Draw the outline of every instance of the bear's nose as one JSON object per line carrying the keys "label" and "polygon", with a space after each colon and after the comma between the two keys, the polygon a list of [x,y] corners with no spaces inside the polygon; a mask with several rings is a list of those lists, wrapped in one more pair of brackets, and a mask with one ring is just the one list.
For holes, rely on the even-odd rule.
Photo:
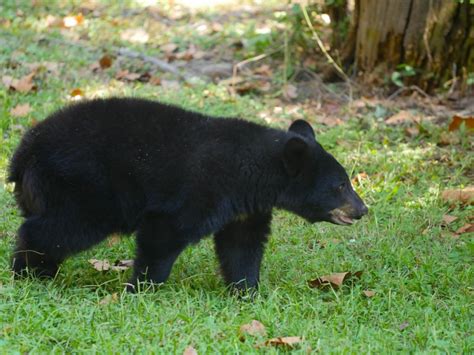
{"label": "bear's nose", "polygon": [[353,218],[358,220],[362,218],[362,217],[368,213],[368,208],[365,204],[361,204],[363,205],[359,206],[352,217]]}

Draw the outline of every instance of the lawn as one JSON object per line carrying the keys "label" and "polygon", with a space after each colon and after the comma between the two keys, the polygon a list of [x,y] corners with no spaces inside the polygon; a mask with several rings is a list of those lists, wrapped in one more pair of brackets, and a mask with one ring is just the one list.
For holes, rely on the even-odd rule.
{"label": "lawn", "polygon": [[[329,127],[299,109],[300,101],[280,100],[281,92],[235,94],[222,84],[197,78],[184,82],[155,70],[151,64],[134,58],[113,56],[111,68],[96,68],[100,58],[120,46],[163,59],[163,44],[175,43],[179,54],[194,44],[200,51],[226,58],[228,47],[222,46],[243,39],[244,48],[235,52],[236,62],[255,55],[278,36],[261,31],[256,17],[234,9],[233,15],[223,15],[226,8],[188,12],[165,6],[158,12],[147,13],[139,2],[120,7],[117,2],[102,2],[95,8],[81,7],[80,2],[46,2],[48,6],[22,1],[6,0],[0,6],[0,76],[19,79],[35,70],[34,89],[14,90],[0,85],[0,339],[0,353],[88,352],[109,353],[182,353],[186,347],[193,346],[199,353],[306,352],[340,353],[435,352],[474,353],[473,318],[473,247],[472,232],[458,235],[453,232],[472,220],[473,206],[447,205],[439,197],[443,190],[472,184],[473,146],[466,132],[461,129],[454,144],[438,144],[448,123],[425,122],[417,136],[407,135],[405,126],[384,124],[385,108],[375,103],[340,124]],[[86,98],[112,95],[144,97],[172,103],[212,115],[236,116],[285,129],[294,118],[305,117],[317,131],[317,139],[343,164],[354,179],[355,188],[370,207],[369,215],[352,227],[340,227],[324,223],[312,225],[284,211],[275,211],[270,242],[266,250],[259,291],[253,300],[229,295],[220,277],[211,238],[189,248],[180,256],[167,283],[135,294],[126,293],[123,286],[131,271],[97,271],[87,260],[94,259],[120,260],[134,258],[134,237],[114,238],[95,248],[67,260],[54,280],[14,279],[9,266],[16,230],[21,222],[6,175],[8,162],[24,131],[49,113],[81,96]],[[340,288],[309,288],[308,280],[334,273],[363,271],[361,277],[349,280]],[[263,345],[268,338],[299,335],[303,340],[292,349]],[[240,336],[239,327],[253,320],[259,320],[266,328],[266,336]],[[124,30],[144,27],[150,35],[145,43],[127,40]],[[148,73],[162,81],[118,79],[123,69],[133,73]],[[80,12],[85,16],[73,18],[79,23],[66,28],[54,24],[66,17]],[[276,70],[272,88],[285,84]],[[258,16],[279,10],[271,2]],[[442,218],[447,214],[458,218],[447,226]],[[26,104],[30,105],[23,113],[13,114],[13,109]],[[376,292],[368,298],[363,291]],[[202,26],[215,28],[206,32]]]}

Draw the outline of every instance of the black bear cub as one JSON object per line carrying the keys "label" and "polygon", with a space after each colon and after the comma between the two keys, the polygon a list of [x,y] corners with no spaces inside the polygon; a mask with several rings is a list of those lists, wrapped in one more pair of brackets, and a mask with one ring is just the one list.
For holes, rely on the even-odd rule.
{"label": "black bear cub", "polygon": [[295,121],[286,132],[235,118],[215,118],[152,101],[130,98],[95,99],[73,105],[56,112],[27,132],[12,159],[8,179],[15,184],[15,196],[25,219],[19,230],[12,262],[14,272],[21,275],[27,269],[39,276],[55,276],[60,263],[69,256],[93,246],[113,233],[136,233],[137,248],[133,275],[130,281],[132,290],[138,281],[164,282],[169,276],[173,263],[186,246],[214,233],[215,246],[225,281],[238,289],[257,286],[264,248],[270,229],[272,209],[276,207],[293,212],[311,222],[326,221],[347,226],[367,213],[367,208],[354,190],[343,167],[316,142],[314,132],[308,123],[302,120]]}

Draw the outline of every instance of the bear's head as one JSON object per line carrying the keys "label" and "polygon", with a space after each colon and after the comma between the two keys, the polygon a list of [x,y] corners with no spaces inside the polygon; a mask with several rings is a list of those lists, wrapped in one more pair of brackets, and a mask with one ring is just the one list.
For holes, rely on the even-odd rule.
{"label": "bear's head", "polygon": [[288,138],[283,149],[283,161],[285,169],[289,177],[287,187],[280,197],[278,203],[280,207],[295,213],[312,223],[320,221],[326,221],[341,225],[349,225],[369,212],[368,208],[354,190],[350,180],[341,164],[316,141],[314,132],[310,125],[304,120],[297,120],[289,127]]}

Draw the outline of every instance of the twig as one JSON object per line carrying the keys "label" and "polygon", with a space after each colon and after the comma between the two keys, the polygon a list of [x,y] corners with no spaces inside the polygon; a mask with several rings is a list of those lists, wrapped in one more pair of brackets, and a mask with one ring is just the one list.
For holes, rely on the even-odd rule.
{"label": "twig", "polygon": [[312,33],[313,37],[316,41],[319,47],[328,60],[328,63],[332,64],[338,73],[340,74],[341,78],[345,80],[349,87],[350,102],[352,99],[352,89],[351,82],[349,78],[341,68],[334,60],[325,48],[323,43],[316,31],[314,29],[306,9],[306,5],[300,4],[302,11],[308,26]]}
{"label": "twig", "polygon": [[119,56],[139,59],[145,62],[149,63],[153,65],[162,71],[168,72],[176,75],[183,79],[185,77],[180,73],[176,67],[162,60],[158,59],[154,57],[148,56],[142,53],[136,52],[129,49],[121,47],[119,48],[114,47],[113,50]]}
{"label": "twig", "polygon": [[417,86],[416,85],[412,85],[408,87],[402,87],[398,89],[392,94],[387,98],[387,100],[391,100],[395,98],[405,91],[411,90],[416,91],[422,95],[426,98],[430,99],[431,97],[423,90]]}
{"label": "twig", "polygon": [[239,70],[244,66],[249,63],[258,61],[263,59],[278,52],[282,48],[278,48],[278,49],[272,52],[264,54],[262,54],[249,58],[238,63],[233,66],[232,81],[231,80],[233,91],[232,89],[232,94],[234,97],[235,93],[235,88],[237,72]]}
{"label": "twig", "polygon": [[[148,56],[142,53],[133,51],[127,48],[119,47],[112,47],[110,51],[115,52],[116,55],[130,58],[139,59],[145,62],[149,63],[153,65],[157,68],[162,71],[171,73],[178,76],[181,79],[185,79],[185,75],[181,74],[178,69],[174,66],[164,61],[154,57]],[[57,43],[62,45],[78,47],[92,52],[95,51],[99,51],[99,49],[92,47],[78,41],[65,41],[61,39],[55,38],[47,38],[46,40],[50,42]]]}

